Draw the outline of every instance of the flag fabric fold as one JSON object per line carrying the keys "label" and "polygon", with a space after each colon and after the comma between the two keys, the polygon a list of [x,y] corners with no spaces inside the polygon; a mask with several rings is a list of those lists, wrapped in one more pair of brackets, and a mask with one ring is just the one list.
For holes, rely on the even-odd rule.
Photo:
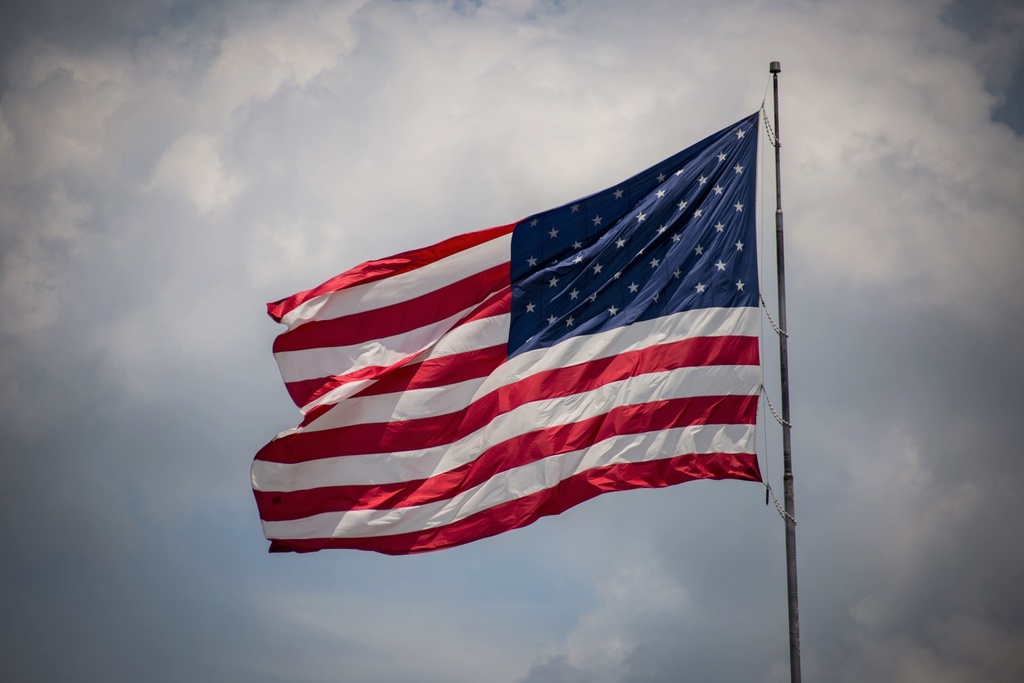
{"label": "flag fabric fold", "polygon": [[755,220],[758,114],[752,115],[613,187],[514,223],[453,237],[436,245],[361,264],[315,288],[267,305],[270,316],[287,327],[273,347],[287,390],[304,415],[300,425],[279,435],[255,455],[251,481],[270,551],[306,552],[329,548],[356,548],[401,555],[459,545],[526,525],[608,491],[666,486],[697,479],[760,479],[754,437],[760,382],[758,289]]}

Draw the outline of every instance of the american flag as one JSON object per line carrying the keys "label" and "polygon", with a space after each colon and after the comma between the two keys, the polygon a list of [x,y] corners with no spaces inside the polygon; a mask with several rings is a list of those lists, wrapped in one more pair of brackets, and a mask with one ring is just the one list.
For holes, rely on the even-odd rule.
{"label": "american flag", "polygon": [[359,265],[318,287],[268,305],[269,314],[288,328],[275,341],[274,352],[289,393],[305,415],[300,425],[277,436],[255,456],[251,481],[270,550],[306,552],[329,548],[358,548],[399,555],[455,546],[526,525],[609,491],[665,486],[697,479],[761,479],[755,451],[755,423],[761,382],[758,345],[759,322],[755,219],[758,118],[756,113],[613,187],[517,222],[448,239],[436,245]]}

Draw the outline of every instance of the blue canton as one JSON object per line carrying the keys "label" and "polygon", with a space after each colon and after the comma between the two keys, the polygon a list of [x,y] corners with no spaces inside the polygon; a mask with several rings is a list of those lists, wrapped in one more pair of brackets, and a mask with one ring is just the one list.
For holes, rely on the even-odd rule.
{"label": "blue canton", "polygon": [[758,306],[755,212],[758,117],[756,113],[615,186],[551,210],[525,218],[513,230],[511,253],[512,309],[508,357],[536,348],[545,348],[575,335],[596,333],[682,311],[712,307]]}

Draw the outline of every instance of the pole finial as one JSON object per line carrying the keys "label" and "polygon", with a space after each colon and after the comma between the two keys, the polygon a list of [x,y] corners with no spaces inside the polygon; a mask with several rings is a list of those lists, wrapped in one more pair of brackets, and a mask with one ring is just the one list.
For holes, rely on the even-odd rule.
{"label": "pole finial", "polygon": [[776,74],[781,72],[781,66],[779,61],[770,61],[770,73]]}

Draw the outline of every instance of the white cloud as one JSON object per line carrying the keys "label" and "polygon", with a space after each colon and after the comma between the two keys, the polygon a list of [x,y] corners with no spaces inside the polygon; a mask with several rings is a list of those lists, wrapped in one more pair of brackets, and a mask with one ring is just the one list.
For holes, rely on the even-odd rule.
{"label": "white cloud", "polygon": [[367,3],[363,0],[341,4],[317,3],[282,8],[274,12],[229,13],[229,31],[220,43],[217,58],[203,77],[198,110],[215,116],[219,123],[227,123],[241,106],[267,98],[286,85],[305,86],[321,73],[336,64],[340,56],[349,51],[355,41],[350,25],[351,18]]}
{"label": "white cloud", "polygon": [[81,223],[93,216],[93,208],[70,197],[61,186],[49,190],[37,206],[26,207],[23,202],[13,201],[0,210],[0,215],[9,225],[29,221],[34,229],[10,237],[15,247],[4,253],[0,262],[0,317],[7,321],[6,329],[9,334],[21,334],[34,332],[47,328],[55,322],[63,304],[62,292],[68,284],[68,275],[52,262],[50,255],[54,250],[67,257],[80,257],[86,247],[81,230]]}
{"label": "white cloud", "polygon": [[685,613],[687,609],[687,591],[673,576],[657,565],[653,557],[643,557],[643,564],[627,561],[596,581],[595,590],[600,600],[600,606],[582,615],[566,639],[564,646],[565,661],[573,667],[596,676],[596,680],[621,680],[624,672],[622,668],[636,649],[637,641],[636,626],[646,620],[656,619],[667,613]]}
{"label": "white cloud", "polygon": [[242,188],[242,182],[238,177],[227,172],[222,162],[217,137],[193,133],[187,133],[172,144],[162,156],[155,169],[149,186],[150,190],[169,188],[182,194],[189,199],[202,214],[224,210],[230,206]]}

